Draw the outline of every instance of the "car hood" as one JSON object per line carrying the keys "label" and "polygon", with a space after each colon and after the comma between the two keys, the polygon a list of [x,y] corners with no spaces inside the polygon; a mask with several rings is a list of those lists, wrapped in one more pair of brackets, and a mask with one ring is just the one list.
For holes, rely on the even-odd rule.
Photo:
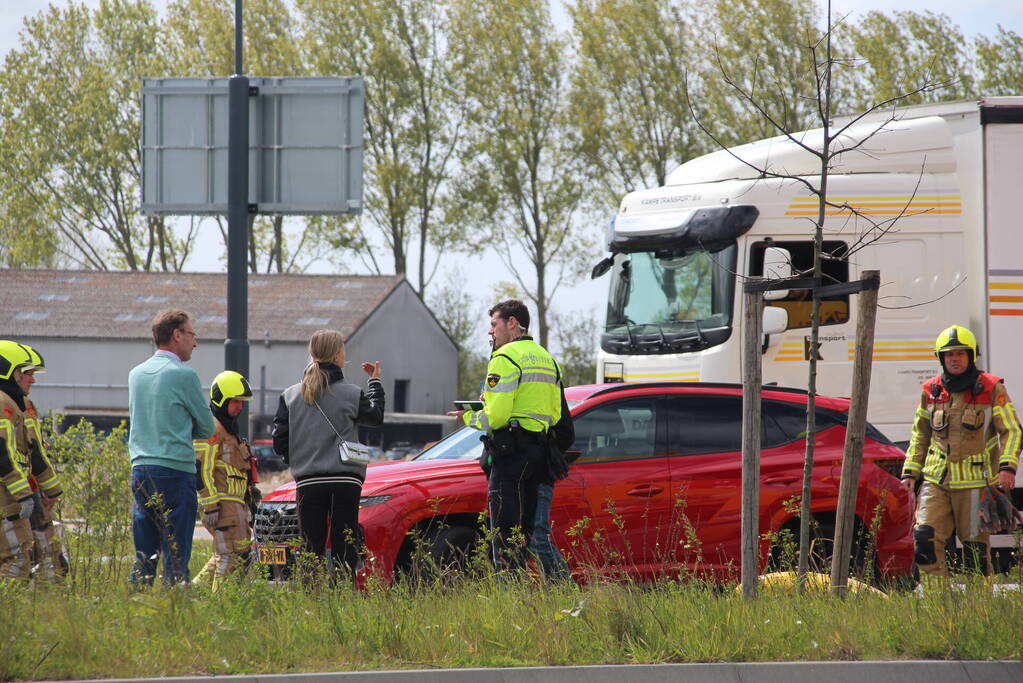
{"label": "car hood", "polygon": [[[438,460],[373,463],[368,466],[366,477],[362,490],[362,496],[375,495],[396,486],[414,484],[429,480],[452,476],[464,476],[472,474],[484,475],[477,459],[469,460]],[[295,500],[296,482],[290,481],[265,495],[262,500],[269,502],[289,502]]]}

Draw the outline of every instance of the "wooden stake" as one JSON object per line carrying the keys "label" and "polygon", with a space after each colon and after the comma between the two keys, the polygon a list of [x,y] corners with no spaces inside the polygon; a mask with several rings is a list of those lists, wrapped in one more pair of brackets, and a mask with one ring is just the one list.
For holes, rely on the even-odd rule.
{"label": "wooden stake", "polygon": [[763,292],[744,292],[742,363],[743,395],[742,443],[741,541],[741,579],[742,595],[745,600],[757,597],[759,569],[759,517],[762,367],[762,326]]}
{"label": "wooden stake", "polygon": [[[856,501],[862,461],[871,374],[878,291],[876,286],[859,292],[856,340],[856,350],[853,368],[850,409],[848,415],[834,539],[831,578],[832,594],[841,597],[846,595],[852,549]],[[878,281],[879,270],[862,271],[861,279]]]}

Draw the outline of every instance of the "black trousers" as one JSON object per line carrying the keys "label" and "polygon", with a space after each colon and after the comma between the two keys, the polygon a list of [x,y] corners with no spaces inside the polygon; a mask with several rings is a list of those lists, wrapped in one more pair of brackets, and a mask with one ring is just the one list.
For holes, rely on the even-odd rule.
{"label": "black trousers", "polygon": [[532,534],[535,520],[538,485],[541,479],[541,466],[545,466],[546,451],[544,445],[527,438],[519,438],[513,453],[493,456],[488,481],[488,503],[491,525],[495,532],[492,549],[496,569],[517,569],[525,566],[527,557],[527,547]]}
{"label": "black trousers", "polygon": [[362,486],[352,483],[332,483],[309,483],[297,487],[297,506],[300,529],[308,550],[320,557],[325,556],[329,528],[329,537],[334,560],[346,564],[353,573],[358,563],[358,512]]}

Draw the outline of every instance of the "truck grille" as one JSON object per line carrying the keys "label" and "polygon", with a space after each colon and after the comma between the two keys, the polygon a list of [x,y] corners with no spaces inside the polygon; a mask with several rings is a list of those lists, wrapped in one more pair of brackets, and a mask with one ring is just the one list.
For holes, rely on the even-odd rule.
{"label": "truck grille", "polygon": [[299,537],[300,535],[296,502],[261,502],[256,512],[253,527],[255,539],[258,543],[283,543]]}

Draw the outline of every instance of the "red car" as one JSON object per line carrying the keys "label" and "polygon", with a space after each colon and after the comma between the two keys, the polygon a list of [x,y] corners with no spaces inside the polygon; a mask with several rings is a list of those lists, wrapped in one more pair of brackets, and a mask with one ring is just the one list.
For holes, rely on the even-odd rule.
{"label": "red car", "polygon": [[[578,456],[567,479],[556,484],[551,517],[554,539],[579,581],[594,572],[604,575],[623,575],[645,580],[690,574],[726,581],[739,579],[741,492],[741,386],[729,384],[659,383],[578,386],[565,390],[574,418]],[[464,427],[409,461],[369,465],[360,515],[367,551],[367,569],[387,581],[411,567],[415,547],[424,548],[443,566],[457,560],[477,544],[481,513],[486,507],[486,481],[477,461],[482,451],[478,432]],[[904,453],[868,424],[856,511],[858,528],[871,532],[858,534],[856,561],[872,558],[877,578],[899,578],[911,573],[913,498],[898,485]],[[798,539],[798,505],[805,445],[806,391],[767,387],[763,389],[760,522],[762,562],[771,555],[772,539],[787,529]],[[817,397],[816,442],[811,501],[818,549],[828,552],[828,541],[833,535],[848,399]],[[298,536],[293,482],[265,496],[255,520],[255,536],[261,562],[285,561],[280,544]]]}

